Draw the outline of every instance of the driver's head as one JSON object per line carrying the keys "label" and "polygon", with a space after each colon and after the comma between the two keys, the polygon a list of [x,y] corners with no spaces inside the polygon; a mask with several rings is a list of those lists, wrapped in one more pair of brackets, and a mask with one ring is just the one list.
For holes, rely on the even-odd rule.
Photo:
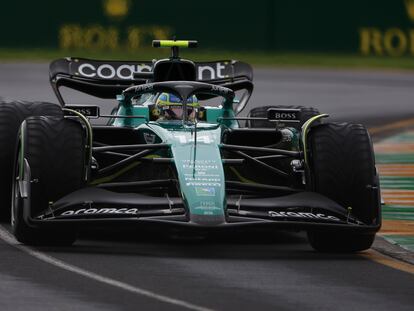
{"label": "driver's head", "polygon": [[[167,120],[183,120],[183,107],[181,99],[174,95],[169,93],[161,93],[158,97],[156,102],[156,106],[159,110],[160,118]],[[198,98],[194,95],[187,99],[187,112],[189,120],[194,120],[195,116],[195,108],[199,107]]]}

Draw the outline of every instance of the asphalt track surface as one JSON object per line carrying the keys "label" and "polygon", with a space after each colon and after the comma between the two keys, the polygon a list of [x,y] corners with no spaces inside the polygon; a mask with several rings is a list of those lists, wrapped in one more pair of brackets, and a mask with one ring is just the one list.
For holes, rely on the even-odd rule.
{"label": "asphalt track surface", "polygon": [[[9,225],[1,225],[0,233],[0,310],[377,310],[412,310],[414,303],[414,275],[388,267],[359,255],[320,254],[311,250],[303,233],[279,233],[250,236],[240,235],[221,239],[155,238],[137,233],[124,232],[99,238],[100,234],[86,234],[71,248],[27,248],[18,245],[8,233]],[[251,104],[256,106],[271,104],[310,105],[330,114],[334,120],[346,120],[364,123],[368,126],[376,126],[414,116],[414,74],[323,70],[277,70],[257,69],[256,74],[256,91]],[[1,64],[0,69],[0,96],[5,98],[56,101],[48,84],[47,64]],[[69,93],[74,103],[93,103],[92,99]]]}

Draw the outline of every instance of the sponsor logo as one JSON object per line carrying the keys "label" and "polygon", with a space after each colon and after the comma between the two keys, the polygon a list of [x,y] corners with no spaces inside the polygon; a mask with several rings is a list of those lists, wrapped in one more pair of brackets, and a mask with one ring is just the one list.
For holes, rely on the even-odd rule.
{"label": "sponsor logo", "polygon": [[137,215],[138,213],[138,209],[134,208],[129,209],[127,208],[119,208],[121,209],[113,208],[104,208],[100,209],[92,208],[87,208],[89,209],[69,210],[64,212],[59,215],[61,216],[82,215],[89,215],[98,214],[102,215],[113,214],[122,214]]}
{"label": "sponsor logo", "polygon": [[288,110],[284,111],[279,109],[269,109],[267,113],[268,113],[268,119],[271,121],[283,120],[284,121],[292,121],[297,122],[295,121],[300,121],[300,115],[296,111]]}
{"label": "sponsor logo", "polygon": [[316,219],[329,220],[336,221],[340,221],[340,219],[334,216],[328,215],[326,215],[322,213],[314,214],[316,213],[302,212],[281,212],[269,211],[268,214],[270,217],[279,218],[287,218],[285,217],[293,218],[297,218]]}
{"label": "sponsor logo", "polygon": [[275,113],[274,117],[278,119],[295,119],[297,118],[296,114],[292,113]]}
{"label": "sponsor logo", "polygon": [[[97,106],[78,106],[80,105],[74,106],[70,106],[66,105],[65,108],[70,109],[82,114],[83,115],[90,118],[98,118],[99,116],[99,107]],[[71,115],[75,115],[74,113],[69,111],[68,114]]]}
{"label": "sponsor logo", "polygon": [[220,92],[222,94],[227,94],[229,91],[229,89],[219,86],[215,85],[214,84],[211,88],[212,91]]}
{"label": "sponsor logo", "polygon": [[[149,72],[152,70],[152,66],[148,63],[130,64],[111,64],[105,63],[101,64],[93,63],[81,63],[75,70],[75,75],[76,75],[88,78],[113,79],[124,80],[132,80],[135,73]],[[216,79],[228,77],[225,73],[231,73],[231,66],[226,62],[216,62],[218,63],[204,64],[197,64],[197,71],[198,75],[197,78],[199,81]],[[221,92],[227,94],[228,90],[225,88],[218,86],[214,86],[211,90]]]}
{"label": "sponsor logo", "polygon": [[[381,27],[376,26],[361,27],[359,30],[359,48],[362,55],[390,56],[398,57],[407,54],[414,56],[414,28],[403,27],[395,25],[395,26],[390,25],[391,26],[385,29]],[[414,0],[404,0],[405,8],[409,22],[414,23]],[[406,22],[403,23],[405,26]]]}
{"label": "sponsor logo", "polygon": [[154,86],[153,84],[146,84],[138,86],[136,88],[137,91],[149,91],[153,90]]}
{"label": "sponsor logo", "polygon": [[197,196],[215,196],[215,188],[213,187],[195,187],[195,191]]}
{"label": "sponsor logo", "polygon": [[186,186],[206,186],[217,187],[221,187],[221,183],[217,183],[203,182],[188,182],[187,181]]}
{"label": "sponsor logo", "polygon": [[202,176],[200,177],[187,177],[186,175],[185,180],[185,181],[189,181],[206,182],[221,182],[221,179],[219,178],[206,178]]}
{"label": "sponsor logo", "polygon": [[216,170],[220,167],[217,165],[201,165],[195,164],[197,165],[191,164],[183,164],[183,168],[186,169],[190,169],[194,168],[200,170]]}
{"label": "sponsor logo", "polygon": [[393,56],[397,57],[406,54],[414,55],[414,28],[406,29],[402,29],[395,27],[389,28],[383,31],[383,30],[377,27],[364,27],[359,29],[360,51],[363,55]]}
{"label": "sponsor logo", "polygon": [[188,159],[183,159],[182,162],[184,163],[193,165],[194,163],[196,164],[205,165],[209,164],[213,164],[217,163],[217,161],[213,159],[198,159],[194,160]]}
{"label": "sponsor logo", "polygon": [[216,63],[215,63],[211,65],[199,65],[198,68],[198,79],[201,80],[208,80],[224,78],[228,77],[228,75],[223,74],[223,69],[226,73],[226,68],[229,63],[228,62],[220,63],[222,62],[218,62]]}
{"label": "sponsor logo", "polygon": [[129,64],[124,64],[117,66],[110,64],[106,64],[96,65],[89,63],[82,63],[78,68],[76,74],[85,77],[90,78],[113,79],[128,80],[132,80],[135,73],[147,72],[151,72],[151,66],[146,64],[139,64],[135,65]]}
{"label": "sponsor logo", "polygon": [[[168,26],[162,25],[151,25],[145,26],[139,25],[132,25],[116,23],[107,25],[103,25],[95,24],[91,25],[73,24],[62,24],[59,30],[59,44],[62,49],[108,50],[123,50],[137,51],[144,46],[154,38],[170,38],[175,31]],[[118,16],[112,19],[119,19]]]}

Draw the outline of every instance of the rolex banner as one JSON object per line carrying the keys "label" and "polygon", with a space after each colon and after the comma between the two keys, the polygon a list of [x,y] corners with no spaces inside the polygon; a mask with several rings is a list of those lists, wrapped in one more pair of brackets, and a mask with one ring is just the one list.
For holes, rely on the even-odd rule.
{"label": "rolex banner", "polygon": [[130,0],[41,0],[34,1],[16,0],[4,0],[2,4],[1,17],[0,48],[57,48],[65,50],[138,50],[143,47],[148,47],[154,38],[160,39],[176,37],[182,39],[198,39],[203,48],[225,50],[320,52],[340,52],[382,56],[414,56],[414,0],[351,0],[343,1],[321,0],[273,0],[241,1],[231,0],[225,1],[213,0],[205,1],[183,0],[170,1]]}

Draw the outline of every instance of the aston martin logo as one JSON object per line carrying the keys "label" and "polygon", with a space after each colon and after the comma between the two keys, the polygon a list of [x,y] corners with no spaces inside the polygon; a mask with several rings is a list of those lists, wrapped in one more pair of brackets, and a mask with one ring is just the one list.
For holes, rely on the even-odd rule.
{"label": "aston martin logo", "polygon": [[103,5],[104,11],[106,15],[112,18],[119,19],[123,18],[128,14],[130,7],[130,0],[103,0]]}
{"label": "aston martin logo", "polygon": [[414,22],[414,0],[404,0],[407,14],[411,21]]}

